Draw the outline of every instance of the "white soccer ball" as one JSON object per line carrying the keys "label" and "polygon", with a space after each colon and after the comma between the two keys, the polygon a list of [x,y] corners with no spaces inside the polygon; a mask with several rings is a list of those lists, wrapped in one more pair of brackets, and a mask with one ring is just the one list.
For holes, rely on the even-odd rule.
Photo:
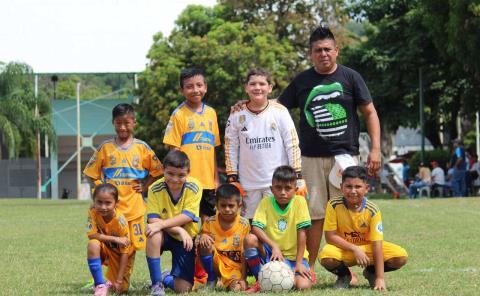
{"label": "white soccer ball", "polygon": [[268,292],[279,292],[291,290],[294,285],[294,274],[292,269],[286,263],[279,261],[271,261],[264,265],[263,265],[259,273],[258,278],[259,283],[261,291]]}

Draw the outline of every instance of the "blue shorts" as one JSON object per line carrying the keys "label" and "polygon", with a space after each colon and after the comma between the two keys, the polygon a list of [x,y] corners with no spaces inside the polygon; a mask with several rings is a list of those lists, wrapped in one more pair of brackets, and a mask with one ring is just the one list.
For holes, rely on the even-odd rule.
{"label": "blue shorts", "polygon": [[170,273],[172,276],[180,278],[185,280],[192,284],[193,284],[194,280],[195,260],[195,245],[190,251],[186,251],[183,246],[182,242],[175,239],[167,233],[163,231],[163,241],[161,251],[170,251],[172,255],[172,268]]}
{"label": "blue shorts", "polygon": [[[272,250],[271,249],[267,244],[263,243],[263,247],[266,254],[266,258],[260,258],[261,260],[262,265],[263,265],[269,262],[272,254]],[[293,260],[285,259],[284,262],[292,268],[292,270],[295,268],[296,262],[297,261]],[[302,263],[307,269],[308,270],[310,269],[308,261],[304,258],[302,261]]]}

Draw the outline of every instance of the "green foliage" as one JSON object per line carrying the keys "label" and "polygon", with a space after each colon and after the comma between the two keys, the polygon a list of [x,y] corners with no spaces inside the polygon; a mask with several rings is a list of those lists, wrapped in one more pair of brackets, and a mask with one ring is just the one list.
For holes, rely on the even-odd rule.
{"label": "green foliage", "polygon": [[[35,148],[36,134],[49,135],[49,140],[51,145],[55,145],[55,137],[53,128],[50,119],[51,108],[48,100],[43,95],[35,99],[33,89],[33,71],[28,65],[19,63],[0,64],[0,159],[5,157],[12,158],[22,156],[29,156],[33,155]],[[34,112],[38,107],[38,117]]]}
{"label": "green foliage", "polygon": [[[399,125],[417,127],[419,120],[419,71],[422,70],[424,90],[424,112],[426,136],[435,147],[439,147],[441,143],[438,131],[442,130],[452,138],[457,138],[456,119],[459,114],[469,118],[480,106],[480,87],[471,74],[463,70],[464,64],[459,64],[459,58],[466,62],[465,57],[451,54],[446,50],[453,41],[447,40],[442,18],[448,11],[448,4],[467,1],[405,1],[384,0],[380,1],[354,1],[351,10],[352,15],[365,24],[366,40],[344,49],[342,61],[360,72],[364,77],[375,100],[375,104],[382,124],[383,133],[390,133],[396,130]],[[438,10],[428,8],[425,2],[431,2]],[[477,50],[470,52],[478,57]],[[457,29],[456,34],[461,33],[461,29]]]}
{"label": "green foliage", "polygon": [[[425,151],[425,162],[424,160],[425,165],[430,166],[430,162],[434,160],[438,162],[441,167],[442,167],[445,171],[450,160],[451,156],[450,152],[448,150],[437,149],[430,151]],[[408,163],[410,167],[410,174],[412,178],[418,171],[419,164],[421,163],[421,152],[417,150],[412,156]]]}
{"label": "green foliage", "polygon": [[[150,62],[147,68],[138,78],[140,103],[137,107],[139,124],[137,134],[141,138],[146,139],[153,148],[161,155],[166,151],[162,142],[162,136],[170,114],[183,100],[179,91],[179,83],[178,78],[181,70],[187,67],[197,67],[205,70],[208,92],[204,100],[217,110],[221,136],[230,110],[230,106],[241,99],[247,99],[244,89],[245,77],[250,68],[259,67],[267,69],[272,76],[275,88],[272,97],[276,97],[288,84],[291,78],[306,67],[308,61],[302,57],[308,47],[308,34],[321,20],[325,20],[339,9],[334,2],[300,1],[220,1],[221,4],[211,8],[195,5],[188,6],[177,19],[176,26],[171,35],[167,38],[160,33],[154,36],[154,42],[148,54]],[[302,20],[301,26],[297,21]],[[332,7],[332,11],[325,8]]]}

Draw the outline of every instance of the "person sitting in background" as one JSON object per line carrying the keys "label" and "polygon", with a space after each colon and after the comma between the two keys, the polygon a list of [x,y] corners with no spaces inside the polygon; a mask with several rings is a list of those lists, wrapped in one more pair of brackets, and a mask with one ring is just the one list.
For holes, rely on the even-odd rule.
{"label": "person sitting in background", "polygon": [[480,177],[479,179],[480,171],[480,162],[478,162],[478,155],[474,153],[470,153],[470,159],[469,168],[467,174],[467,187],[471,196],[475,196],[477,193],[478,187],[480,187]]}
{"label": "person sitting in background", "polygon": [[431,172],[429,168],[422,163],[420,163],[419,167],[419,171],[417,175],[416,174],[416,179],[409,187],[409,198],[413,199],[417,197],[418,190],[423,187],[428,186],[430,185],[431,181]]}
{"label": "person sitting in background", "polygon": [[445,186],[445,174],[444,170],[440,167],[438,162],[434,160],[434,161],[431,162],[432,169],[431,176],[431,186],[432,192],[435,192],[435,189],[440,188],[439,195],[442,195],[443,191],[443,187]]}

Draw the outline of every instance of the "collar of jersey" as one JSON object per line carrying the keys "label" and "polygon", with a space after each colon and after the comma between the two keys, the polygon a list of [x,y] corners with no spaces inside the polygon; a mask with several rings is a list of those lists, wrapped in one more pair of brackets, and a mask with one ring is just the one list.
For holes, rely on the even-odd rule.
{"label": "collar of jersey", "polygon": [[201,111],[197,111],[199,112],[193,110],[186,102],[183,102],[184,106],[189,110],[194,113],[199,114],[197,115],[202,115],[204,112],[205,108],[205,104],[206,103],[202,102],[202,106]]}
{"label": "collar of jersey", "polygon": [[184,183],[180,192],[178,199],[175,200],[175,199],[172,194],[168,187],[168,186],[165,182],[166,189],[172,203],[175,205],[178,203],[183,195],[185,187],[185,184],[187,183]]}
{"label": "collar of jersey", "polygon": [[[366,205],[366,197],[363,197],[361,206],[359,210],[357,211],[359,212],[363,210],[364,210],[364,209]],[[346,209],[351,210],[348,207],[347,202],[345,198],[346,197],[342,197],[342,200],[344,205]]]}
{"label": "collar of jersey", "polygon": [[250,113],[254,115],[259,115],[265,112],[270,106],[270,102],[271,101],[267,100],[267,106],[266,106],[261,110],[259,112],[255,112],[248,108],[248,102],[245,106],[245,109]]}
{"label": "collar of jersey", "polygon": [[116,137],[117,139],[116,135],[113,139],[113,143],[117,149],[118,149],[122,151],[127,151],[134,145],[135,141],[135,137],[134,136],[131,144],[130,144],[126,147],[121,147],[121,146],[117,144],[117,142]]}
{"label": "collar of jersey", "polygon": [[294,197],[291,199],[290,200],[285,208],[285,209],[282,210],[278,204],[274,196],[271,196],[271,199],[272,205],[275,211],[280,214],[283,215],[286,213],[287,213],[291,206],[292,202],[294,198]]}

